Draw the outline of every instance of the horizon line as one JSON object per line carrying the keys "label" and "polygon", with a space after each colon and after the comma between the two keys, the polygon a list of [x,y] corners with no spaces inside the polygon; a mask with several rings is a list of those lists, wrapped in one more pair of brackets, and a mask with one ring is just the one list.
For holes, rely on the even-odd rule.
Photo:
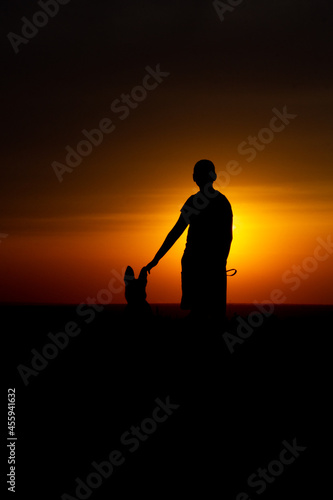
{"label": "horizon line", "polygon": [[[96,305],[93,303],[79,302],[68,303],[70,302],[28,302],[20,301],[14,302],[10,301],[6,302],[2,301],[4,302],[0,302],[0,306],[64,306],[73,307],[78,306],[84,304],[88,306]],[[333,307],[333,303],[312,303],[284,303],[280,304],[274,303],[274,306],[316,306],[321,307],[325,306],[329,307]],[[180,308],[180,302],[153,302],[148,304],[151,306],[177,306]],[[246,306],[250,305],[255,306],[254,302],[231,302],[227,304],[227,309],[229,305],[230,306],[241,305]],[[126,307],[127,303],[107,303],[109,304],[95,303],[98,305],[106,307],[118,306],[122,306]],[[262,302],[258,301],[258,303],[264,305],[268,303],[264,301]]]}

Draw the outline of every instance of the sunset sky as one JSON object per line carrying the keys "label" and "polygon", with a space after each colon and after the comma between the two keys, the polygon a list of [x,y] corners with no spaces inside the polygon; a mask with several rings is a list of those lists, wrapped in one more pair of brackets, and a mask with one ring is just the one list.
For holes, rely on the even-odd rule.
{"label": "sunset sky", "polygon": [[[6,1],[1,5],[2,25],[2,169],[0,187],[0,302],[80,303],[93,299],[113,281],[112,303],[124,303],[123,274],[128,264],[137,272],[152,259],[177,218],[186,199],[197,190],[191,176],[195,162],[206,157],[213,161],[219,176],[215,187],[228,197],[234,212],[234,237],[227,267],[237,268],[238,274],[228,280],[228,301],[234,303],[270,300],[273,290],[280,289],[286,303],[333,304],[333,250],[329,243],[333,238],[333,121],[331,3],[323,0],[245,0],[221,21],[211,1],[95,1],[71,0],[30,39],[19,45],[17,55],[7,35],[11,32],[22,36],[23,16],[30,20],[41,8],[37,2]],[[185,233],[149,276],[147,291],[149,303],[176,303],[181,300],[180,262],[186,239]],[[87,139],[83,132],[97,129],[103,121],[111,128],[72,171],[63,172],[60,182],[52,165],[56,162],[66,164],[67,146],[76,150],[79,142]],[[117,99],[132,92],[139,98],[122,113],[115,111]],[[226,175],[230,161],[239,165],[232,174]],[[135,89],[148,81],[150,90]],[[164,77],[151,76],[159,68]]]}

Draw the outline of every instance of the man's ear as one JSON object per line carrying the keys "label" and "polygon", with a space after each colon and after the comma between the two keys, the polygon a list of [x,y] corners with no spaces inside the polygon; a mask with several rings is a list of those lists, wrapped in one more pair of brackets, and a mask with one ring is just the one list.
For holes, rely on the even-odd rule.
{"label": "man's ear", "polygon": [[133,269],[129,266],[127,266],[124,277],[125,285],[127,285],[128,281],[133,280],[135,277]]}

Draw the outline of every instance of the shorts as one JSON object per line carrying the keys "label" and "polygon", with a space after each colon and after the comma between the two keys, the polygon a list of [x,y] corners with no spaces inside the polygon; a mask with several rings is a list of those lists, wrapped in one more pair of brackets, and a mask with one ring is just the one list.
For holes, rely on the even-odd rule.
{"label": "shorts", "polygon": [[195,311],[203,311],[214,314],[219,313],[225,315],[226,305],[227,280],[226,279],[226,264],[225,260],[219,263],[218,259],[206,258],[197,258],[189,257],[184,254],[182,261],[182,271],[181,276],[182,290],[181,309]]}

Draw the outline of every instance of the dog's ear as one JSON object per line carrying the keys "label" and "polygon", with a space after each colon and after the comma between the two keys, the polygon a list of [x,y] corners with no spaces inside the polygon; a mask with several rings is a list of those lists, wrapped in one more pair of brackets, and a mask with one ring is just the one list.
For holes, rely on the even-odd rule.
{"label": "dog's ear", "polygon": [[140,272],[139,277],[140,280],[144,280],[147,281],[147,268],[145,267],[143,267]]}
{"label": "dog's ear", "polygon": [[127,285],[130,280],[134,280],[134,278],[135,278],[133,269],[129,266],[127,266],[124,277],[125,285]]}

